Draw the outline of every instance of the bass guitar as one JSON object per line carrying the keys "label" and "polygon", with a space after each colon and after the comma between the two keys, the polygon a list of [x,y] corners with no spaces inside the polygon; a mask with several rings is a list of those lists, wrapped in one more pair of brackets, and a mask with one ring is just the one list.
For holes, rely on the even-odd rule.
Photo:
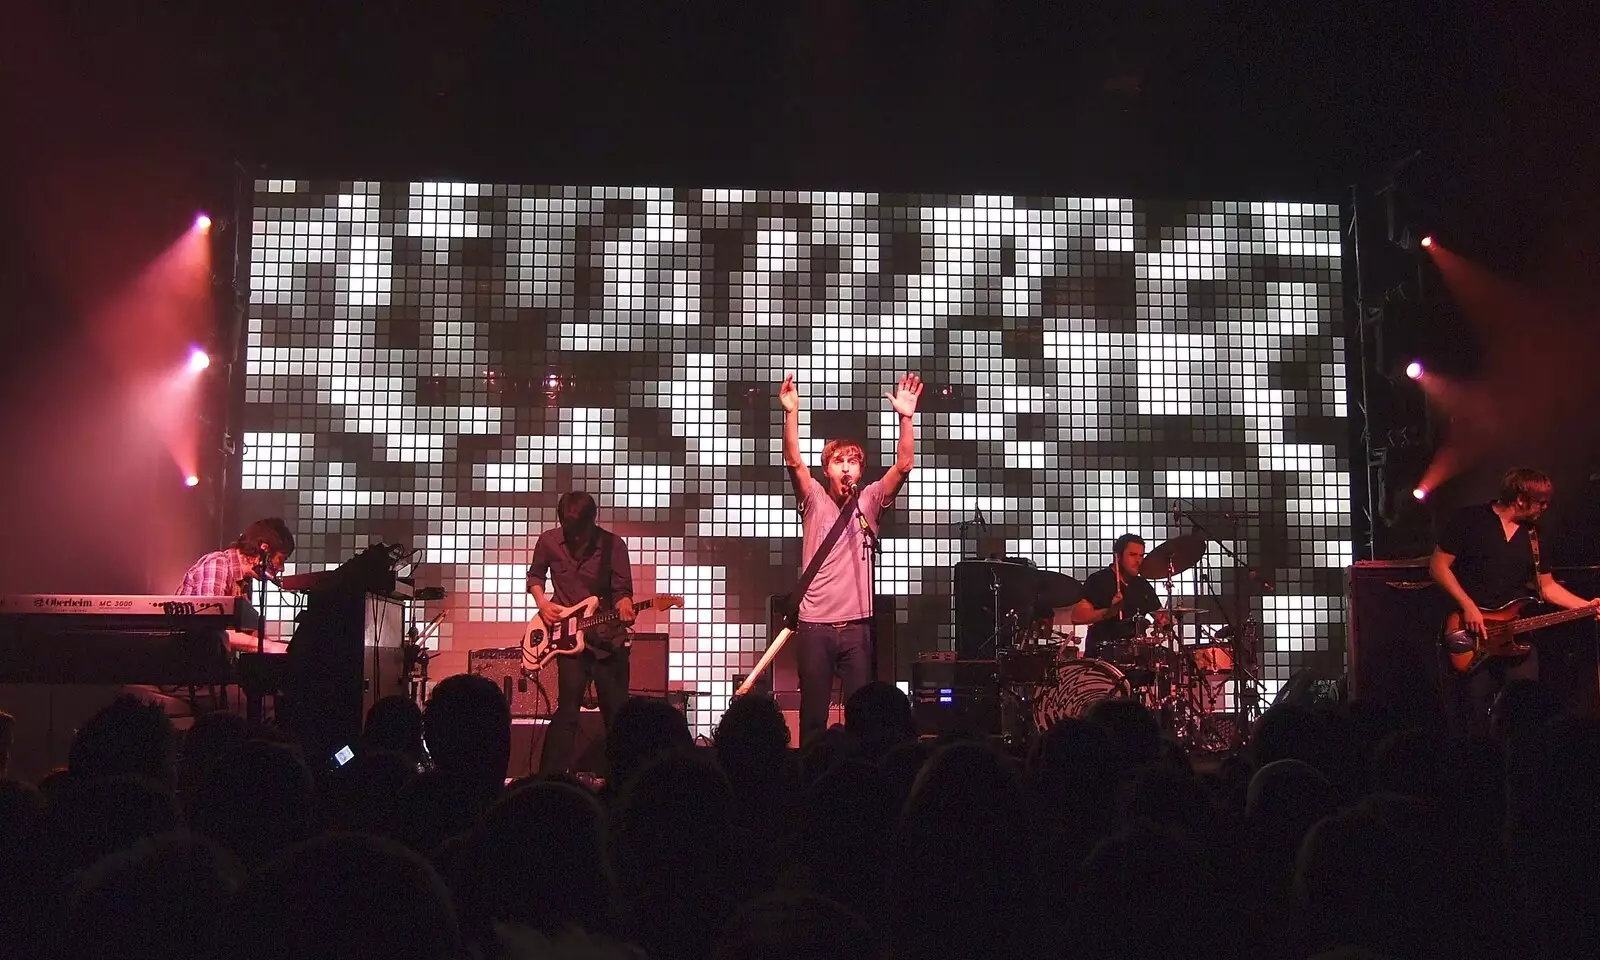
{"label": "bass guitar", "polygon": [[1453,612],[1446,618],[1442,643],[1453,671],[1462,675],[1470,674],[1489,660],[1524,656],[1531,650],[1531,644],[1519,639],[1520,635],[1534,630],[1597,615],[1596,607],[1588,606],[1528,617],[1519,617],[1520,611],[1537,600],[1525,596],[1497,607],[1481,610],[1485,625],[1485,635],[1480,637],[1465,629],[1460,611]]}
{"label": "bass guitar", "polygon": [[[521,642],[523,670],[530,673],[539,672],[558,657],[576,655],[587,649],[593,650],[597,656],[609,656],[613,651],[609,642],[596,639],[592,642],[586,635],[595,628],[620,623],[620,613],[614,609],[597,613],[600,602],[599,597],[591,596],[577,604],[555,607],[560,617],[555,624],[547,624],[537,611],[528,623]],[[680,596],[659,596],[634,604],[636,613],[651,609],[664,610],[684,606],[684,598]]]}

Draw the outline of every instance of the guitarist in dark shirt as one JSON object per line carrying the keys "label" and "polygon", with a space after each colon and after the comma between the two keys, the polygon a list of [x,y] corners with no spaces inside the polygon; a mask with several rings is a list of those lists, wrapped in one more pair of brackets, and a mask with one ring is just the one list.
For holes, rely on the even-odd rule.
{"label": "guitarist in dark shirt", "polygon": [[[629,657],[625,640],[626,626],[634,621],[633,588],[627,546],[620,537],[596,525],[597,507],[592,497],[583,491],[564,494],[558,504],[559,527],[543,532],[538,540],[527,573],[527,586],[546,625],[555,626],[562,618],[558,608],[575,605],[594,595],[600,599],[602,609],[615,609],[620,616],[622,627],[597,627],[585,635],[586,648],[575,656],[558,656],[558,703],[546,734],[540,765],[541,776],[565,772],[571,761],[582,697],[591,679],[594,683],[604,726],[608,735],[617,713],[627,701],[629,688]],[[547,575],[554,593],[545,593]]]}
{"label": "guitarist in dark shirt", "polygon": [[[1537,597],[1554,606],[1570,609],[1597,606],[1600,602],[1581,599],[1554,581],[1546,560],[1539,554],[1536,524],[1550,503],[1554,485],[1547,475],[1527,467],[1510,470],[1503,479],[1501,495],[1496,501],[1464,507],[1447,523],[1429,563],[1431,577],[1451,598],[1458,610],[1461,627],[1478,638],[1486,635],[1484,610],[1492,611],[1523,597]],[[1486,733],[1490,708],[1500,689],[1512,679],[1538,679],[1538,653],[1531,647],[1523,656],[1490,659],[1463,677],[1454,679],[1460,709],[1466,712],[1457,720],[1465,733]]]}

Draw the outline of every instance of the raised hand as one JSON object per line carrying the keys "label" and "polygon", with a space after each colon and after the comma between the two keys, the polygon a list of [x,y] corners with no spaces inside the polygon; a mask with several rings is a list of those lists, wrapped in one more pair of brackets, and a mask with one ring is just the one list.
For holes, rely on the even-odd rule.
{"label": "raised hand", "polygon": [[923,390],[923,384],[918,374],[908,373],[901,377],[896,390],[884,393],[894,410],[902,417],[910,417],[914,415],[918,402]]}
{"label": "raised hand", "polygon": [[787,412],[796,412],[799,407],[799,393],[794,381],[794,374],[788,374],[780,386],[778,395],[781,406]]}

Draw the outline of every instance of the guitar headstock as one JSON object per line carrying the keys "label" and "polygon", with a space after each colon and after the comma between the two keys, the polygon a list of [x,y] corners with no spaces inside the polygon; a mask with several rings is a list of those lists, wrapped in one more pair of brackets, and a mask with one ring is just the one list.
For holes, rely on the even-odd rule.
{"label": "guitar headstock", "polygon": [[652,607],[659,610],[663,611],[675,608],[681,608],[685,606],[685,597],[678,595],[661,595],[653,598]]}

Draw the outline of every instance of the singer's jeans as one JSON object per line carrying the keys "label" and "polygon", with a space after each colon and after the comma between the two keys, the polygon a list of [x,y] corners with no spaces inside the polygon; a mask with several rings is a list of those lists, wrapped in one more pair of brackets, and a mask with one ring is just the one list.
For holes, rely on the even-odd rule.
{"label": "singer's jeans", "polygon": [[804,747],[826,728],[835,672],[840,679],[842,701],[847,703],[851,695],[871,680],[873,671],[872,622],[871,618],[837,623],[817,623],[801,621],[796,630],[796,667],[801,693],[800,720],[800,746]]}

